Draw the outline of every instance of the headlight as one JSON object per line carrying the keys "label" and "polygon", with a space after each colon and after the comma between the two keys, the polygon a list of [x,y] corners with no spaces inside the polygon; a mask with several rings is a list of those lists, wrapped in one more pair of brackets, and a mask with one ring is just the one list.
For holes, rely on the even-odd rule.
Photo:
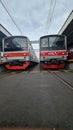
{"label": "headlight", "polygon": [[24,56],[25,61],[26,59],[26,57]]}
{"label": "headlight", "polygon": [[45,59],[45,57],[42,58]]}
{"label": "headlight", "polygon": [[26,60],[29,60],[31,58],[28,56],[27,55]]}

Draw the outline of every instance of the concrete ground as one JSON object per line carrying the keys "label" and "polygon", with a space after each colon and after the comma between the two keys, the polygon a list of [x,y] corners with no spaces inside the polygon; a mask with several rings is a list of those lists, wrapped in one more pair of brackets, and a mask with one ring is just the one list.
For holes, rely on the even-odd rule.
{"label": "concrete ground", "polygon": [[[15,73],[11,75],[9,75],[0,79],[0,126],[10,127],[14,126],[15,127],[24,127],[51,128],[65,128],[71,130],[73,130],[73,90],[61,81],[55,76],[54,76],[53,72],[51,73],[50,73],[46,71],[38,71],[24,72],[24,71],[20,73]],[[65,72],[67,73],[59,72],[55,72],[64,78],[71,83],[72,86],[73,84],[73,73],[71,72]]]}

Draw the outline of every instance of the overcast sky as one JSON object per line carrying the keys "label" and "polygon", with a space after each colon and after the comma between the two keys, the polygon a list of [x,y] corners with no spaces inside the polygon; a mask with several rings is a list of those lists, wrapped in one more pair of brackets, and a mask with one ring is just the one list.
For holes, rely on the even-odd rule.
{"label": "overcast sky", "polygon": [[[49,18],[50,0],[2,0],[5,5],[7,5],[7,7],[10,13],[17,24],[21,30],[22,31],[22,35],[24,35],[28,36],[30,40],[38,40],[40,36],[47,34],[53,34],[58,33],[63,24],[72,10],[73,8],[73,0],[56,0],[56,3],[52,19],[49,29]],[[19,31],[14,24],[1,4],[0,2],[0,22],[8,31],[14,35],[21,35]]]}

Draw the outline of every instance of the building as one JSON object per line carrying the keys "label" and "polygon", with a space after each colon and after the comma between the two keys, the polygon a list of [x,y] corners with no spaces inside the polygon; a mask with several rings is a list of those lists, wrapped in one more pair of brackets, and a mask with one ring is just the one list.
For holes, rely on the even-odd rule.
{"label": "building", "polygon": [[[2,43],[2,39],[8,36],[11,36],[11,34],[0,24],[0,51],[1,51],[1,46],[3,45],[1,44]],[[1,60],[1,55],[0,55],[0,60]],[[2,64],[2,62],[0,62],[0,64]],[[1,54],[1,53],[0,53]]]}
{"label": "building", "polygon": [[11,36],[11,34],[6,30],[8,29],[5,29],[0,23],[0,43],[1,43],[3,38],[7,36]]}
{"label": "building", "polygon": [[67,40],[68,48],[71,47],[73,47],[73,9],[72,11],[63,25],[59,32],[59,34],[62,34],[67,36]]}
{"label": "building", "polygon": [[68,51],[69,51],[71,55],[71,59],[69,61],[71,62],[68,63],[68,67],[69,69],[73,69],[73,9],[72,11],[63,25],[58,34],[66,35],[67,37],[67,45]]}

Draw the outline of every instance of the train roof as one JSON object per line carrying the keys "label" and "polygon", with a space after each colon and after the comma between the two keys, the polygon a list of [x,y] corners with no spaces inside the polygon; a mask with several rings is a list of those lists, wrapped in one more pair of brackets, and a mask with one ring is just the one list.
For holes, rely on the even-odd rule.
{"label": "train roof", "polygon": [[4,39],[14,37],[21,37],[29,39],[28,38],[27,36],[16,35],[14,36],[5,37]]}
{"label": "train roof", "polygon": [[49,37],[58,36],[66,36],[64,35],[57,34],[53,34],[51,35],[45,35],[41,37],[40,38],[40,39],[45,37]]}

